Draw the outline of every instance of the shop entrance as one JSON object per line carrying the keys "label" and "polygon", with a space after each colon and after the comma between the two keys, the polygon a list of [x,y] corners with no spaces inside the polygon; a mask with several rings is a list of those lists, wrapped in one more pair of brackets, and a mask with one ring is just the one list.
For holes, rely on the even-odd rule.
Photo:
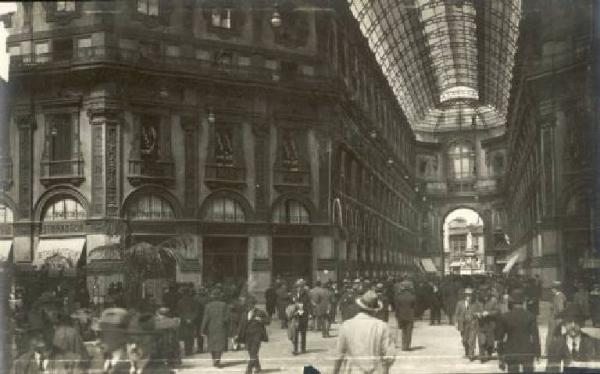
{"label": "shop entrance", "polygon": [[203,277],[204,283],[209,285],[218,282],[233,282],[237,284],[242,284],[248,280],[248,273],[247,264],[248,260],[247,247],[247,238],[225,237],[207,237],[203,239]]}
{"label": "shop entrance", "polygon": [[274,278],[280,277],[289,283],[294,282],[299,278],[303,278],[307,281],[312,280],[312,240],[309,238],[297,238],[284,237],[280,238],[273,238],[272,254],[273,264],[273,274]]}

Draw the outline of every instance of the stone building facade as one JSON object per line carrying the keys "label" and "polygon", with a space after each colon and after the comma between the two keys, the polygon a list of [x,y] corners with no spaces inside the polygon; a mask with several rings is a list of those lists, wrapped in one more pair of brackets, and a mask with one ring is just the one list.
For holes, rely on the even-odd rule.
{"label": "stone building facade", "polygon": [[230,279],[248,283],[251,290],[260,294],[276,276],[326,280],[358,275],[385,276],[415,268],[421,255],[421,206],[413,174],[415,138],[366,41],[343,1],[200,1],[129,0],[125,1],[79,2],[68,1],[19,3],[17,11],[2,18],[9,33],[6,46],[11,56],[8,106],[9,118],[2,127],[7,141],[3,148],[2,167],[2,233],[11,241],[14,261],[22,269],[48,264],[58,269],[76,269],[87,278],[88,288],[102,295],[109,281],[120,279],[118,264],[109,262],[92,272],[93,249],[112,243],[171,243],[178,253],[172,280],[199,284]]}

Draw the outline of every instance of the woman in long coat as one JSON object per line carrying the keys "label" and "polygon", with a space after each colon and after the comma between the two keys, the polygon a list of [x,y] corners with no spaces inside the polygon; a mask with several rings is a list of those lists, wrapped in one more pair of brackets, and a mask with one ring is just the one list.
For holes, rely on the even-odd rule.
{"label": "woman in long coat", "polygon": [[214,290],[210,296],[211,301],[206,305],[202,322],[201,329],[202,333],[207,336],[207,350],[211,353],[213,361],[213,366],[219,367],[222,353],[227,349],[228,336],[230,319],[228,307],[226,303],[220,300],[220,293],[218,290]]}

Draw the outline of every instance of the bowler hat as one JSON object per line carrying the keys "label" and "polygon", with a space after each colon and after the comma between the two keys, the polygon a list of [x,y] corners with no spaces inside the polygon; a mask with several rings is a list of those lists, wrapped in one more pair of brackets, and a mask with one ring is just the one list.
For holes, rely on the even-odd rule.
{"label": "bowler hat", "polygon": [[514,289],[509,296],[509,302],[513,303],[514,304],[522,304],[525,300],[525,295],[523,290],[521,289]]}
{"label": "bowler hat", "polygon": [[378,283],[375,288],[376,288],[376,291],[382,291],[384,290],[384,286],[383,283]]}
{"label": "bowler hat", "polygon": [[362,309],[366,311],[376,312],[382,309],[383,305],[379,298],[375,292],[371,290],[369,290],[356,300],[357,305]]}
{"label": "bowler hat", "polygon": [[126,309],[120,308],[108,308],[103,311],[100,318],[97,322],[92,324],[92,329],[96,331],[120,331],[124,332],[127,328],[131,317],[131,315]]}

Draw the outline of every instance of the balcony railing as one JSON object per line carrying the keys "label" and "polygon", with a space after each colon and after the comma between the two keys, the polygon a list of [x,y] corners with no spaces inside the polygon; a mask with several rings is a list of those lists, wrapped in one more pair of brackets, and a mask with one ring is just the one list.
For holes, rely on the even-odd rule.
{"label": "balcony railing", "polygon": [[138,185],[144,182],[151,182],[168,185],[173,184],[175,180],[174,165],[173,161],[147,160],[134,159],[129,161],[128,178],[133,186]]}
{"label": "balcony railing", "polygon": [[41,162],[41,183],[46,186],[55,183],[63,183],[65,182],[77,185],[84,181],[84,163],[82,159],[74,159],[70,160],[46,160]]}
{"label": "balcony railing", "polygon": [[242,187],[246,184],[246,177],[245,168],[231,165],[207,164],[205,168],[205,182],[209,187],[214,188],[227,186]]}
{"label": "balcony railing", "polygon": [[299,72],[293,74],[287,79],[278,70],[274,70],[264,67],[217,62],[218,61],[176,56],[166,56],[158,54],[145,54],[141,51],[116,47],[95,46],[77,49],[71,53],[58,52],[15,56],[11,56],[10,67],[17,71],[35,67],[82,65],[98,63],[115,63],[131,65],[135,67],[159,69],[225,78],[230,77],[237,80],[255,80],[285,83],[286,82],[330,85],[330,77],[326,75],[313,74],[309,75]]}
{"label": "balcony railing", "polygon": [[288,187],[293,188],[304,187],[308,188],[310,185],[310,172],[305,170],[292,170],[280,169],[274,171],[274,183],[275,187],[280,189],[284,189]]}

